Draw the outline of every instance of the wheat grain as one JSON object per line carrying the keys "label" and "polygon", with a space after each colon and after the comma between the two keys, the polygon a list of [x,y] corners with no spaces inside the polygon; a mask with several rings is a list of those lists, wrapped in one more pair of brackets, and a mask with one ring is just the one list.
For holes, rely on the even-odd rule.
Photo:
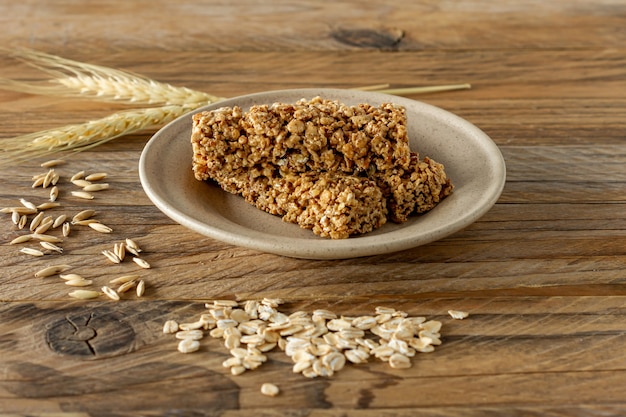
{"label": "wheat grain", "polygon": [[94,196],[88,192],[84,191],[71,191],[71,194],[76,197],[78,198],[91,200],[94,199]]}
{"label": "wheat grain", "polygon": [[41,241],[40,244],[43,248],[54,251],[60,253],[64,252],[62,251],[64,250],[60,247],[54,244],[49,242]]}
{"label": "wheat grain", "polygon": [[100,293],[96,291],[86,290],[76,290],[69,293],[69,296],[78,299],[92,299],[100,297]]}
{"label": "wheat grain", "polygon": [[40,212],[32,219],[29,227],[30,231],[34,231],[41,223],[45,214],[42,212]]}
{"label": "wheat grain", "polygon": [[46,174],[43,181],[42,186],[44,188],[46,188],[52,183],[54,179],[55,173],[54,169],[50,169]]}
{"label": "wheat grain", "polygon": [[101,233],[110,233],[114,230],[113,229],[101,223],[89,223],[88,226],[94,230]]}
{"label": "wheat grain", "polygon": [[44,256],[44,253],[36,249],[25,247],[20,249],[20,252],[28,255],[35,256],[39,257]]}
{"label": "wheat grain", "polygon": [[103,250],[101,253],[110,261],[117,264],[121,263],[121,261],[119,257],[114,253],[108,250]]}
{"label": "wheat grain", "polygon": [[19,200],[22,205],[27,208],[33,210],[37,210],[37,209],[36,205],[29,201],[23,198],[20,198]]}
{"label": "wheat grain", "polygon": [[116,289],[117,293],[122,294],[126,292],[135,287],[136,283],[135,281],[129,281],[122,284]]}
{"label": "wheat grain", "polygon": [[151,268],[150,264],[148,262],[143,259],[138,257],[133,257],[135,258],[132,258],[135,263],[142,268],[147,269]]}
{"label": "wheat grain", "polygon": [[35,179],[31,186],[31,188],[36,188],[42,186],[45,178],[44,177],[40,177]]}
{"label": "wheat grain", "polygon": [[75,280],[84,279],[81,275],[73,273],[69,273],[71,274],[60,274],[59,277],[64,280]]}
{"label": "wheat grain", "polygon": [[1,209],[0,210],[1,213],[5,213],[6,214],[14,212],[18,212],[20,215],[24,214],[28,215],[37,213],[39,211],[35,208],[31,209],[23,206],[19,207],[5,207]]}
{"label": "wheat grain", "polygon": [[105,190],[109,189],[109,184],[107,183],[101,183],[97,184],[90,184],[83,187],[83,191],[90,192],[96,192]]}
{"label": "wheat grain", "polygon": [[51,202],[55,202],[57,200],[59,193],[58,187],[56,185],[52,187],[50,191],[49,198]]}
{"label": "wheat grain", "polygon": [[30,235],[22,235],[15,238],[8,243],[11,245],[18,244],[26,242],[32,239],[32,236]]}
{"label": "wheat grain", "polygon": [[59,243],[63,242],[63,240],[57,237],[49,235],[36,233],[33,233],[29,235],[30,237],[37,240],[44,241],[52,243]]}
{"label": "wheat grain", "polygon": [[65,163],[65,161],[60,159],[52,159],[54,160],[49,160],[44,162],[40,164],[41,167],[46,168],[51,168]]}
{"label": "wheat grain", "polygon": [[74,185],[82,188],[92,184],[91,182],[86,180],[87,179],[76,179],[71,181]]}
{"label": "wheat grain", "polygon": [[124,243],[115,243],[113,252],[122,262],[125,258],[126,252]]}
{"label": "wheat grain", "polygon": [[70,179],[70,182],[74,183],[73,182],[80,179],[83,179],[85,175],[85,171],[84,170],[76,172]]}
{"label": "wheat grain", "polygon": [[67,270],[71,268],[71,267],[72,266],[63,264],[61,265],[53,265],[45,268],[35,273],[35,277],[39,278],[48,277],[54,275],[56,275]]}
{"label": "wheat grain", "polygon": [[98,181],[103,179],[107,177],[109,175],[106,173],[102,172],[100,173],[94,173],[90,174],[85,177],[85,180],[90,181]]}
{"label": "wheat grain", "polygon": [[55,219],[52,225],[53,228],[57,228],[63,224],[67,218],[68,217],[64,214],[61,214]]}
{"label": "wheat grain", "polygon": [[21,217],[20,214],[14,211],[14,212],[11,213],[12,218],[12,222],[16,225],[18,225]]}
{"label": "wheat grain", "polygon": [[119,295],[116,291],[111,288],[107,286],[103,286],[101,289],[103,293],[111,299],[115,301],[119,301],[120,300],[120,296]]}
{"label": "wheat grain", "polygon": [[72,223],[83,220],[86,220],[92,217],[96,214],[96,210],[87,209],[89,210],[84,210],[76,214],[72,219]]}
{"label": "wheat grain", "polygon": [[66,279],[65,284],[69,286],[79,287],[83,287],[91,285],[93,282],[92,280],[88,280],[84,279],[80,278],[82,279],[73,279],[67,280]]}
{"label": "wheat grain", "polygon": [[71,228],[70,223],[66,222],[64,222],[62,228],[62,233],[64,237],[68,237],[69,236],[71,232]]}
{"label": "wheat grain", "polygon": [[139,275],[126,275],[110,280],[109,283],[114,285],[121,284],[128,282],[133,281],[139,278]]}
{"label": "wheat grain", "polygon": [[145,291],[145,281],[141,279],[137,285],[136,291],[137,297],[141,297],[144,295]]}
{"label": "wheat grain", "polygon": [[23,229],[25,226],[28,220],[27,216],[22,214],[17,225],[18,227],[18,229]]}

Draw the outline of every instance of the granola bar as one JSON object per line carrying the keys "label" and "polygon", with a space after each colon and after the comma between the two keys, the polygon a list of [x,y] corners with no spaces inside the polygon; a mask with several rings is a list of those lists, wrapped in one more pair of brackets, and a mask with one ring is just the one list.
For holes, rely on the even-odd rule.
{"label": "granola bar", "polygon": [[406,116],[403,108],[388,104],[375,107],[365,104],[349,107],[336,102],[316,98],[308,102],[303,100],[296,103],[253,106],[246,114],[239,107],[223,108],[194,115],[192,137],[194,175],[199,180],[214,180],[226,191],[243,196],[246,201],[267,212],[282,216],[285,221],[297,223],[323,237],[342,238],[371,231],[379,227],[389,219],[396,222],[406,221],[411,214],[427,212],[452,191],[452,186],[445,173],[442,165],[428,158],[420,161],[417,153],[410,152],[406,128]]}

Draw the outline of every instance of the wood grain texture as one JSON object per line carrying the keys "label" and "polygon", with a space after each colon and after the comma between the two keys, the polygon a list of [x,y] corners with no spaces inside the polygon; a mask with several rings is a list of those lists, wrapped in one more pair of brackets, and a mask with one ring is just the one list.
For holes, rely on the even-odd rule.
{"label": "wood grain texture", "polygon": [[[114,229],[107,235],[77,225],[62,245],[65,252],[36,258],[17,252],[22,245],[7,244],[20,233],[6,214],[0,217],[0,415],[60,416],[351,416],[623,416],[626,412],[626,320],[626,52],[626,4],[622,1],[421,1],[417,2],[293,1],[260,2],[170,1],[41,2],[26,0],[0,5],[0,43],[6,47],[28,47],[82,61],[129,70],[162,81],[227,97],[282,88],[319,87],[349,88],[384,83],[397,87],[470,83],[473,89],[412,97],[453,112],[480,127],[499,145],[507,165],[507,181],[499,202],[477,222],[443,240],[397,253],[345,260],[315,261],[281,257],[233,246],[190,232],[170,220],[152,205],[140,186],[137,169],[140,152],[153,131],[139,132],[76,155],[65,155],[66,164],[59,166],[62,207],[49,210],[55,216],[95,207],[98,219]],[[395,370],[378,360],[348,367],[331,378],[308,379],[292,372],[289,358],[276,350],[259,370],[234,377],[221,364],[228,354],[220,340],[205,338],[198,353],[184,355],[176,351],[176,339],[161,332],[166,319],[191,320],[204,311],[204,301],[219,298],[243,300],[282,297],[286,313],[324,308],[346,315],[370,314],[378,304],[443,321],[443,344],[432,353],[416,355],[411,369]],[[96,119],[124,106],[0,91],[0,140],[56,126]],[[69,288],[58,277],[34,278],[35,271],[55,263],[70,264],[73,271],[93,280],[96,289],[122,274],[137,273],[148,283],[144,298],[128,293],[122,301],[76,301],[68,297]],[[47,190],[30,188],[44,158],[1,169],[0,207],[15,206],[23,196],[38,203],[47,199]],[[79,170],[108,172],[111,188],[90,201],[73,198],[68,178]],[[100,253],[128,236],[138,241],[153,268],[144,271],[128,260],[116,266]],[[1,54],[0,77],[41,80],[42,74]],[[266,381],[278,384],[282,393],[274,398],[262,396],[259,386]],[[470,317],[460,322],[447,314],[448,309],[468,310]]]}

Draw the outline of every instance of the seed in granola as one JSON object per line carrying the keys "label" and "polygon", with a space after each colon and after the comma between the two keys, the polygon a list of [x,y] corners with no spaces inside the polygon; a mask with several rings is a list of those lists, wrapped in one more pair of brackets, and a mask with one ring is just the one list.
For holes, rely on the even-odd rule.
{"label": "seed in granola", "polygon": [[83,187],[83,191],[88,192],[96,192],[105,190],[109,189],[109,184],[107,183],[103,183],[99,184],[90,184]]}
{"label": "seed in granola", "polygon": [[40,166],[44,168],[51,168],[55,166],[60,165],[65,163],[65,161],[61,159],[52,159],[54,160],[49,160],[42,163],[41,164]]}
{"label": "seed in granola", "polygon": [[52,243],[43,241],[40,241],[40,245],[44,248],[50,250],[60,253],[64,252],[62,251],[64,250],[60,247]]}
{"label": "seed in granola", "polygon": [[90,181],[98,181],[103,179],[107,177],[107,173],[101,172],[99,173],[94,173],[90,174],[85,177],[85,180]]}
{"label": "seed in granola", "polygon": [[55,202],[56,201],[58,197],[59,191],[57,186],[53,186],[50,191],[49,197],[51,202]]}
{"label": "seed in granola", "polygon": [[184,339],[179,342],[178,347],[178,351],[182,353],[191,353],[199,350],[200,346],[200,344],[198,340],[188,339]]}
{"label": "seed in granola", "polygon": [[69,293],[69,296],[78,299],[92,299],[100,297],[100,293],[96,291],[88,290],[76,290]]}
{"label": "seed in granola", "polygon": [[461,320],[468,317],[469,315],[469,313],[464,311],[454,310],[448,310],[448,314],[454,319]]}
{"label": "seed in granola", "polygon": [[143,259],[138,257],[134,257],[132,258],[135,263],[142,268],[147,269],[148,269],[151,267],[149,263]]}
{"label": "seed in granola", "polygon": [[141,297],[144,295],[145,291],[145,282],[144,280],[140,280],[137,285],[136,291],[137,297]]}
{"label": "seed in granola", "polygon": [[35,277],[39,278],[46,277],[59,274],[71,268],[71,266],[69,265],[63,264],[61,265],[55,265],[49,266],[35,273]]}
{"label": "seed in granola", "polygon": [[88,226],[94,230],[101,233],[110,233],[114,230],[113,229],[101,223],[89,223]]}
{"label": "seed in granola", "polygon": [[91,209],[87,209],[80,212],[75,215],[72,219],[72,223],[79,221],[88,219],[92,217],[96,214],[96,211]]}
{"label": "seed in granola", "polygon": [[71,194],[76,197],[78,198],[91,200],[94,199],[93,193],[92,195],[91,193],[84,191],[71,191]]}
{"label": "seed in granola", "polygon": [[20,249],[20,252],[28,255],[35,256],[39,257],[44,256],[44,253],[36,249],[25,247]]}
{"label": "seed in granola", "polygon": [[71,232],[71,228],[70,223],[66,222],[64,222],[62,228],[62,233],[64,237],[68,237],[69,236]]}
{"label": "seed in granola", "polygon": [[116,291],[111,288],[107,286],[103,286],[101,289],[103,293],[109,297],[111,299],[115,301],[119,301],[120,300],[120,296],[119,295]]}
{"label": "seed in granola", "polygon": [[101,253],[110,261],[117,264],[121,263],[121,261],[117,255],[109,250],[103,250]]}
{"label": "seed in granola", "polygon": [[163,333],[168,334],[173,334],[177,332],[179,328],[178,323],[174,320],[168,320],[164,323],[163,332]]}

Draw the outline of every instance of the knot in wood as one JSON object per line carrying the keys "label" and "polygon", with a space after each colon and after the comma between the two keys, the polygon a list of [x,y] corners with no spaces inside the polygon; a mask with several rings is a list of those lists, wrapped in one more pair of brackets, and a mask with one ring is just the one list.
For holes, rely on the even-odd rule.
{"label": "knot in wood", "polygon": [[67,313],[63,318],[58,319],[48,326],[46,341],[51,350],[59,354],[86,359],[93,359],[120,355],[131,351],[135,337],[135,333],[132,327],[123,321],[113,312],[106,308]]}

